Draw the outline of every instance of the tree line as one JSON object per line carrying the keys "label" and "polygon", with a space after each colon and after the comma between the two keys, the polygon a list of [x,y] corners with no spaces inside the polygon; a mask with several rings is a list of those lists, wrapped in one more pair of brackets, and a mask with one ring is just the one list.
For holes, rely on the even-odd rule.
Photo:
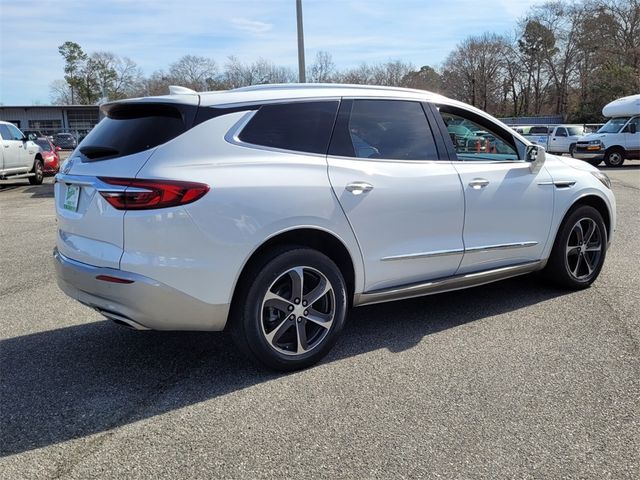
{"label": "tree line", "polygon": [[[491,32],[469,37],[459,43],[440,66],[415,66],[400,59],[372,65],[364,63],[356,67],[338,71],[329,52],[319,51],[307,69],[307,81],[398,86],[434,91],[476,106],[497,116],[561,115],[565,121],[594,122],[602,120],[601,111],[603,105],[618,97],[640,92],[640,0],[583,0],[574,2],[554,1],[532,7],[516,24],[511,34],[501,35]],[[298,77],[293,70],[262,58],[248,64],[231,55],[222,64],[206,57],[187,55],[146,77],[133,60],[108,52],[85,53],[78,43],[66,42],[58,48],[65,62],[64,79],[51,84],[52,102],[58,104],[95,104],[103,101],[142,96],[167,94],[169,85],[180,85],[199,91],[228,89],[257,84],[294,82]]]}

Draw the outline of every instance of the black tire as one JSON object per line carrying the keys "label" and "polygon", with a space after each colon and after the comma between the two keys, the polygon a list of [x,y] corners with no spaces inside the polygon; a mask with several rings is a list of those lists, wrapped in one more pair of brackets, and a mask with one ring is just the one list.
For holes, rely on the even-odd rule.
{"label": "black tire", "polygon": [[569,149],[569,153],[571,157],[574,157],[576,146],[576,144],[571,144]]}
{"label": "black tire", "polygon": [[[347,312],[347,289],[342,273],[332,260],[318,251],[298,246],[288,246],[271,251],[250,268],[235,295],[230,322],[231,334],[237,346],[253,360],[274,370],[291,371],[306,368],[316,363],[328,353],[337,340],[344,325]],[[307,306],[304,300],[317,287],[316,293],[322,290],[320,282],[332,288],[325,295]],[[302,271],[303,294],[295,305],[296,273]],[[332,319],[328,327],[320,326],[323,322],[316,322],[321,314],[330,317],[332,312]],[[267,294],[279,296],[273,300],[279,306],[269,306]],[[317,314],[316,321],[306,320]]]}
{"label": "black tire", "polygon": [[595,167],[596,167],[603,161],[600,159],[590,159],[586,160],[583,161],[585,161],[591,165]]}
{"label": "black tire", "polygon": [[619,147],[613,147],[606,151],[604,159],[605,164],[609,167],[619,167],[623,165],[625,158],[625,153],[623,149]]}
{"label": "black tire", "polygon": [[36,175],[28,177],[29,183],[32,185],[42,185],[44,177],[43,168],[43,163],[41,159],[37,159],[34,161],[34,165],[30,173],[34,173]]}
{"label": "black tire", "polygon": [[[577,290],[589,287],[597,278],[602,268],[606,256],[607,238],[607,231],[602,216],[595,208],[585,205],[581,205],[569,212],[565,218],[557,234],[551,254],[544,271],[546,277],[561,287]],[[585,240],[584,236],[589,236],[589,228],[592,224],[595,228],[593,234]],[[584,233],[581,239],[578,233],[577,224],[581,225],[579,230]],[[600,249],[596,250],[598,244]]]}

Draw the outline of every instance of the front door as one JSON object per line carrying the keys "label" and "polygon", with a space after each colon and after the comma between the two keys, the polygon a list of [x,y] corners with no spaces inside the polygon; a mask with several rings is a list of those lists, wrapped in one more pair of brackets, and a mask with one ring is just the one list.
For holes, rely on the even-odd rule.
{"label": "front door", "polygon": [[364,259],[365,269],[365,290],[370,291],[453,275],[458,268],[463,254],[462,232],[464,212],[464,202],[462,190],[457,172],[449,161],[438,161],[438,151],[421,103],[412,101],[347,99],[342,101],[328,155],[329,175],[333,190],[354,231]]}
{"label": "front door", "polygon": [[463,124],[474,132],[482,148],[466,148],[458,142],[454,145],[457,159],[453,164],[461,179],[465,201],[464,244],[465,254],[457,274],[470,273],[539,260],[548,240],[552,218],[554,188],[550,176],[544,167],[535,173],[531,169],[531,164],[524,159],[524,145],[512,136],[508,130],[473,112],[457,107],[439,106],[440,115],[447,127]]}
{"label": "front door", "polygon": [[4,169],[6,170],[17,169],[23,166],[21,162],[21,154],[23,150],[23,142],[20,140],[16,140],[13,133],[10,129],[10,126],[6,124],[0,124],[0,133],[2,145],[4,164]]}

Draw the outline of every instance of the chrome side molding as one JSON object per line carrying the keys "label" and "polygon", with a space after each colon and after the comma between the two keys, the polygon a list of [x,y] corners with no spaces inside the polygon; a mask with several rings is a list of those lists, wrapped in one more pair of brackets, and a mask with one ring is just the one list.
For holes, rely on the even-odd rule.
{"label": "chrome side molding", "polygon": [[449,250],[442,250],[427,252],[423,252],[407,254],[395,255],[384,257],[380,261],[388,261],[403,260],[424,258],[441,256],[456,255],[464,253],[464,249],[453,249]]}
{"label": "chrome side molding", "polygon": [[489,283],[536,271],[544,267],[544,262],[540,260],[511,266],[438,279],[426,282],[365,292],[354,295],[354,306],[368,305],[446,292]]}
{"label": "chrome side molding", "polygon": [[538,241],[528,241],[524,242],[517,242],[474,247],[470,247],[461,249],[441,250],[426,252],[422,252],[407,254],[394,255],[381,258],[381,261],[410,260],[416,259],[442,256],[455,255],[466,253],[472,253],[499,250],[531,247],[538,245]]}
{"label": "chrome side molding", "polygon": [[465,248],[465,253],[469,252],[470,253],[482,252],[496,250],[500,250],[521,248],[525,248],[534,246],[538,245],[538,241],[528,241],[524,242],[517,242],[484,246],[481,246]]}

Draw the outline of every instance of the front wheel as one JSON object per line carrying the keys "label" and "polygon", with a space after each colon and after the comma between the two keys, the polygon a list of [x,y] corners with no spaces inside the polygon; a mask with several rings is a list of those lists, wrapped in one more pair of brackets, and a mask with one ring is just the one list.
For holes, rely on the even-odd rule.
{"label": "front wheel", "polygon": [[288,247],[268,255],[245,276],[246,281],[236,297],[231,326],[232,335],[238,347],[255,360],[275,370],[290,371],[305,368],[318,362],[334,345],[344,325],[347,309],[347,291],[345,282],[339,269],[331,259],[316,250],[297,247]]}
{"label": "front wheel", "polygon": [[33,171],[29,172],[35,174],[28,178],[31,185],[38,185],[42,184],[44,176],[43,169],[43,165],[42,160],[36,159],[32,170]]}
{"label": "front wheel", "polygon": [[561,226],[556,238],[545,272],[550,279],[561,286],[575,290],[588,287],[595,281],[601,270],[605,260],[607,241],[607,231],[601,215],[594,207],[584,205],[577,208],[566,217]]}
{"label": "front wheel", "polygon": [[624,162],[624,151],[619,148],[612,148],[606,152],[604,160],[606,165],[609,167],[620,167]]}

